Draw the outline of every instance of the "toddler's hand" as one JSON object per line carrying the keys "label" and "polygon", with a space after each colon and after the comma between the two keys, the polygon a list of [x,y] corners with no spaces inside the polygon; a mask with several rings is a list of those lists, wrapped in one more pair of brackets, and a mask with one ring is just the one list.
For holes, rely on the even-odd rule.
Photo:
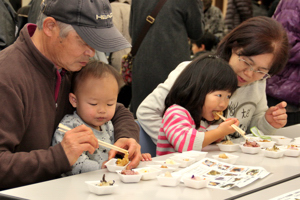
{"label": "toddler's hand", "polygon": [[142,156],[141,161],[151,161],[152,159],[150,154],[148,153],[143,153]]}

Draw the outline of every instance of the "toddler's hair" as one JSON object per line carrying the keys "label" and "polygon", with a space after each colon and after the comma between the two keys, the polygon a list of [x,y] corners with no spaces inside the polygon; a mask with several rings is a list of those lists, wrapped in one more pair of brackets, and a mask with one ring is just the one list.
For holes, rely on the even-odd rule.
{"label": "toddler's hair", "polygon": [[205,46],[205,50],[207,51],[211,51],[215,45],[216,47],[218,43],[218,40],[213,34],[209,32],[205,32],[198,40],[191,40],[191,44],[196,44],[199,49],[203,43]]}
{"label": "toddler's hair", "polygon": [[111,74],[116,80],[118,85],[119,90],[123,83],[122,78],[118,71],[113,67],[110,65],[97,60],[93,60],[89,62],[88,63],[88,64],[79,71],[78,72],[74,72],[72,87],[72,91],[74,94],[78,88],[78,87],[82,82],[91,77],[98,78],[100,78],[106,76],[107,74]]}
{"label": "toddler's hair", "polygon": [[180,105],[188,110],[195,121],[196,128],[199,128],[202,115],[201,115],[205,100],[207,94],[219,90],[223,90],[228,91],[232,94],[234,93],[238,86],[237,78],[235,73],[232,69],[230,65],[224,60],[214,55],[210,54],[205,54],[198,57],[189,64],[182,72],[178,77],[175,82],[165,100],[165,110],[174,104]]}

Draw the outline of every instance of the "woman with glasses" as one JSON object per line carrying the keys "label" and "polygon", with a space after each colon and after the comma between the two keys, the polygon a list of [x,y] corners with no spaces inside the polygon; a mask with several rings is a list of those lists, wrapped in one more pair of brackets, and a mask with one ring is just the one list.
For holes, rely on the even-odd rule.
{"label": "woman with glasses", "polygon": [[[285,126],[287,121],[286,106],[286,102],[282,102],[270,108],[267,107],[266,92],[266,79],[282,70],[287,62],[288,56],[288,41],[286,33],[282,26],[273,19],[266,17],[255,17],[249,19],[241,24],[224,37],[220,43],[217,50],[217,55],[224,60],[228,61],[237,76],[239,88],[231,97],[225,117],[230,118],[237,118],[240,123],[239,127],[248,132],[251,127],[255,126],[265,134],[270,134],[277,129]],[[137,117],[141,125],[151,138],[156,143],[164,108],[164,102],[167,95],[174,82],[183,69],[190,63],[188,62],[183,62],[174,70],[169,75],[168,79],[163,83],[159,84],[157,88],[142,102],[137,111]],[[235,133],[230,136],[234,138],[240,137],[239,133]]]}

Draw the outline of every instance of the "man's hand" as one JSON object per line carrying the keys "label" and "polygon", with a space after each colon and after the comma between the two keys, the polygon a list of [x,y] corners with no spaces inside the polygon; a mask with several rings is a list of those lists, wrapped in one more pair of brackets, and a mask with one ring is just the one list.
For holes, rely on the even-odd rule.
{"label": "man's hand", "polygon": [[[131,138],[119,138],[114,144],[114,145],[122,148],[128,150],[129,154],[129,159],[131,162],[127,165],[127,169],[132,169],[137,167],[142,157],[141,152],[141,146],[137,143],[135,139]],[[109,160],[115,157],[118,152],[114,150],[111,149],[109,152],[108,160]]]}
{"label": "man's hand", "polygon": [[61,144],[69,161],[71,167],[75,163],[79,157],[84,151],[88,151],[91,154],[93,154],[95,150],[99,147],[97,138],[96,138],[91,129],[84,125],[81,125],[71,130],[66,132],[62,141]]}
{"label": "man's hand", "polygon": [[278,104],[275,106],[270,107],[266,112],[265,117],[269,124],[273,126],[275,128],[281,128],[285,126],[287,122],[287,116],[285,107],[287,106],[287,103],[283,101],[282,102]]}

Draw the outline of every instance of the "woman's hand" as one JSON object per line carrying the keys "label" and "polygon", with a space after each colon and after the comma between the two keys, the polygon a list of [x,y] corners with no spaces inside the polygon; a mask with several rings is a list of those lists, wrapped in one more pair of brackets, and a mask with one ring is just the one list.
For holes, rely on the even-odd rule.
{"label": "woman's hand", "polygon": [[278,104],[275,106],[270,107],[266,112],[265,117],[268,123],[275,128],[281,128],[285,126],[287,122],[287,116],[285,107],[287,106],[287,103],[283,101],[282,102]]}

